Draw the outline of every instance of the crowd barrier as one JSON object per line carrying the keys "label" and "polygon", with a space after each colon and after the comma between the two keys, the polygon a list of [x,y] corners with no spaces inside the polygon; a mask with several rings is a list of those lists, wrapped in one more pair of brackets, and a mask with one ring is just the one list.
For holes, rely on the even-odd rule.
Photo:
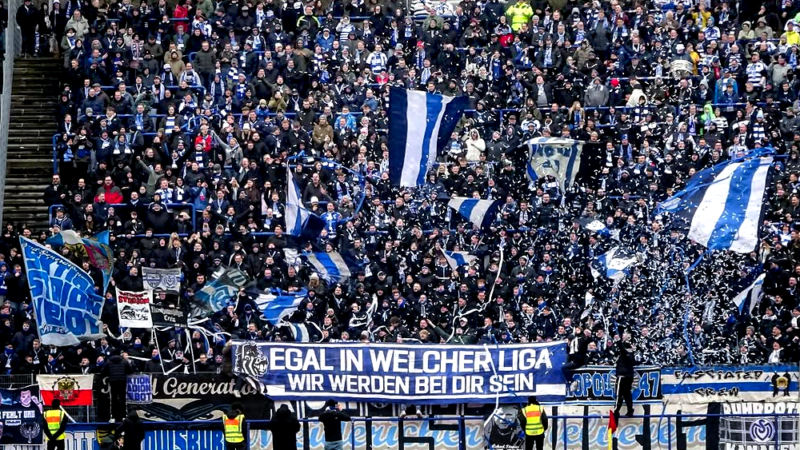
{"label": "crowd barrier", "polygon": [[[797,365],[768,365],[764,366],[728,366],[681,368],[637,367],[637,381],[634,385],[634,417],[620,417],[613,447],[618,450],[696,450],[795,449],[800,447],[798,369]],[[297,436],[302,450],[321,450],[324,442],[322,426],[317,418],[324,409],[324,399],[273,400],[258,393],[245,384],[240,398],[234,395],[234,381],[211,372],[193,373],[151,374],[148,392],[136,388],[128,392],[130,408],[135,408],[144,419],[146,435],[143,450],[224,450],[220,417],[234,401],[242,402],[247,418],[248,449],[271,449],[272,436],[266,427],[275,411],[282,405],[288,406],[301,421],[301,430]],[[498,449],[516,450],[514,421],[526,398],[503,401],[499,404],[418,404],[420,416],[402,417],[406,406],[415,400],[410,397],[397,404],[342,401],[343,408],[352,418],[343,429],[347,450],[476,450],[485,448],[488,437]],[[608,448],[608,415],[615,397],[613,367],[589,366],[574,372],[572,391],[565,401],[543,405],[550,420],[547,435],[548,448],[598,450]],[[99,450],[99,446],[119,424],[108,422],[110,406],[108,389],[102,379],[94,377],[94,407],[67,406],[66,410],[72,419],[67,432],[66,450]],[[0,387],[4,392],[38,384],[35,375],[2,375]],[[31,450],[36,447],[0,445],[0,449]],[[149,403],[142,403],[142,395],[149,398]],[[135,381],[128,386],[143,386]]]}
{"label": "crowd barrier", "polygon": [[[798,447],[797,413],[732,414],[714,413],[699,414],[661,413],[656,411],[620,419],[613,447],[619,450],[634,450],[712,449],[716,450],[767,449],[786,450]],[[524,449],[519,437],[498,426],[499,419],[507,420],[509,412],[500,410],[501,416],[492,416],[489,422],[482,416],[453,416],[413,418],[376,418],[354,417],[342,427],[346,450],[482,450],[486,448],[510,450]],[[554,450],[570,450],[575,449],[598,450],[608,448],[608,412],[599,410],[584,413],[561,414],[558,407],[545,407],[551,412],[545,446]],[[221,420],[186,422],[145,422],[145,438],[142,450],[225,450]],[[106,423],[70,424],[67,429],[66,450],[99,450],[99,445],[112,434],[117,425]],[[299,450],[322,450],[324,445],[323,428],[316,418],[300,419],[301,429],[297,436]],[[265,430],[268,421],[247,421],[246,448],[272,450],[272,432]],[[755,431],[753,424],[767,428],[766,432]]]}

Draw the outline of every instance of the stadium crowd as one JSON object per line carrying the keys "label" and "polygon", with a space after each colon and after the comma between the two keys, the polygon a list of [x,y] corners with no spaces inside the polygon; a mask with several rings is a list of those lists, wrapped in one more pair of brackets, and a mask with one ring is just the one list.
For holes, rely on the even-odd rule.
{"label": "stadium crowd", "polygon": [[[499,343],[563,340],[569,343],[571,366],[613,363],[613,342],[627,329],[634,335],[639,363],[666,365],[769,363],[800,361],[800,235],[793,222],[800,213],[800,135],[797,1],[595,1],[578,2],[438,0],[409,7],[399,2],[242,0],[106,1],[56,0],[52,11],[30,12],[27,0],[16,16],[23,30],[53,34],[64,68],[56,116],[58,171],[43,196],[52,209],[48,232],[31,236],[30,227],[7,225],[2,237],[7,304],[0,311],[1,368],[7,372],[92,372],[119,348],[138,370],[230,370],[225,344],[231,339],[292,340],[290,330],[264,321],[253,299],[260,291],[309,291],[292,321],[308,323],[314,341]],[[16,233],[39,239],[68,228],[89,236],[109,229],[116,260],[104,316],[109,338],[68,349],[39,347]],[[683,187],[694,172],[767,145],[777,152],[760,250],[748,255],[705,251],[667,214],[654,214],[658,204]],[[421,187],[403,190],[389,184],[387,118],[389,86],[468,97],[471,106]],[[250,274],[252,284],[211,317],[207,331],[159,330],[158,347],[147,329],[119,329],[113,290],[142,290],[141,266],[183,269],[181,296],[162,300],[189,310],[194,296],[220,267],[234,267]],[[583,140],[582,176],[566,190],[552,177],[530,182],[525,172],[527,139],[543,136]],[[293,170],[305,207],[325,219],[325,228],[314,242],[300,242],[286,233],[286,170]],[[305,263],[289,264],[284,248],[348,253],[361,263],[361,271],[340,283],[324,279]],[[446,206],[451,195],[503,200],[490,232],[483,232]],[[616,247],[635,255],[638,262],[620,282],[592,273],[595,258]],[[762,269],[765,273],[764,297],[751,314],[738,312],[731,300]],[[465,251],[478,257],[476,264],[451,268],[442,251]],[[100,285],[100,271],[80,261]],[[48,51],[27,40],[28,53]],[[597,219],[606,229],[585,227]]]}

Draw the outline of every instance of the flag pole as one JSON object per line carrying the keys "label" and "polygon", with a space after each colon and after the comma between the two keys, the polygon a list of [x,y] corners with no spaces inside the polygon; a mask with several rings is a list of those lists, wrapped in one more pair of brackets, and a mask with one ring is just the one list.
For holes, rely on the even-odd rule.
{"label": "flag pole", "polygon": [[154,340],[156,344],[156,348],[159,352],[159,360],[162,370],[162,374],[165,374],[166,372],[164,368],[163,362],[163,358],[161,358],[160,351],[160,345],[158,341],[157,334],[155,330],[155,328],[154,328],[150,331],[152,331],[152,335]]}

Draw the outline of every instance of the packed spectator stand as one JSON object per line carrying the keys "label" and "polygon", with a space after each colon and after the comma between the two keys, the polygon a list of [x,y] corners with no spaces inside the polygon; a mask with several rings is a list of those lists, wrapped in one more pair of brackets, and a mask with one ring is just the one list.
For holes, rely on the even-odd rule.
{"label": "packed spectator stand", "polygon": [[[51,208],[48,232],[32,236],[30,227],[7,225],[2,238],[7,305],[0,312],[0,334],[7,349],[0,363],[5,373],[72,373],[100,371],[106,358],[121,349],[137,370],[231,371],[224,345],[231,339],[292,340],[288,330],[263,321],[253,301],[254,292],[309,289],[307,298],[290,320],[316,323],[313,341],[497,343],[567,340],[573,365],[614,363],[613,342],[625,329],[633,332],[639,363],[665,365],[797,362],[800,357],[799,235],[792,222],[799,213],[800,121],[797,117],[798,5],[792,1],[663,1],[562,3],[522,0],[454,3],[442,0],[411,6],[393,2],[200,1],[156,2],[56,0],[52,11],[25,3],[17,13],[25,53],[63,57],[62,92],[55,115],[54,176],[43,197]],[[41,348],[36,340],[17,235],[43,239],[65,228],[90,236],[109,229],[116,262],[103,316],[109,338],[71,348]],[[696,171],[766,145],[777,152],[761,250],[749,255],[706,251],[653,211]],[[469,98],[470,108],[422,187],[408,190],[391,186],[388,179],[387,110],[390,85]],[[141,266],[184,269],[182,296],[162,300],[189,310],[193,296],[221,266],[235,267],[251,275],[253,285],[207,321],[207,331],[159,330],[158,347],[149,330],[119,329],[114,289],[142,290]],[[565,191],[552,178],[530,182],[525,173],[526,140],[557,135],[583,141],[594,176]],[[365,269],[342,283],[327,282],[307,265],[287,265],[286,248],[349,252]],[[293,170],[306,206],[327,222],[316,242],[301,242],[285,233],[286,170]],[[489,233],[483,233],[446,206],[451,195],[506,200]],[[593,258],[621,244],[641,261],[621,282],[591,275]],[[739,314],[731,300],[752,273],[765,269],[764,298],[752,314]],[[451,269],[441,251],[462,250],[478,257],[479,264]],[[607,225],[604,234],[586,229],[582,224],[595,218]],[[101,285],[103,276],[84,260],[79,262]]]}

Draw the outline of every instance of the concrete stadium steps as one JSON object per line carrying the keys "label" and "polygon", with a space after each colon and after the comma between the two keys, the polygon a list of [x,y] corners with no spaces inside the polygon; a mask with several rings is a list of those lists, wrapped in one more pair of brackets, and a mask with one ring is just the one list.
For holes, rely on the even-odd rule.
{"label": "concrete stadium steps", "polygon": [[17,59],[15,63],[11,113],[8,134],[6,189],[4,201],[3,218],[6,223],[26,224],[36,231],[46,229],[48,225],[48,209],[43,200],[44,190],[50,182],[53,168],[52,153],[52,137],[57,131],[54,114],[59,92],[58,76],[62,70],[62,60],[47,58],[33,58],[31,59]]}

